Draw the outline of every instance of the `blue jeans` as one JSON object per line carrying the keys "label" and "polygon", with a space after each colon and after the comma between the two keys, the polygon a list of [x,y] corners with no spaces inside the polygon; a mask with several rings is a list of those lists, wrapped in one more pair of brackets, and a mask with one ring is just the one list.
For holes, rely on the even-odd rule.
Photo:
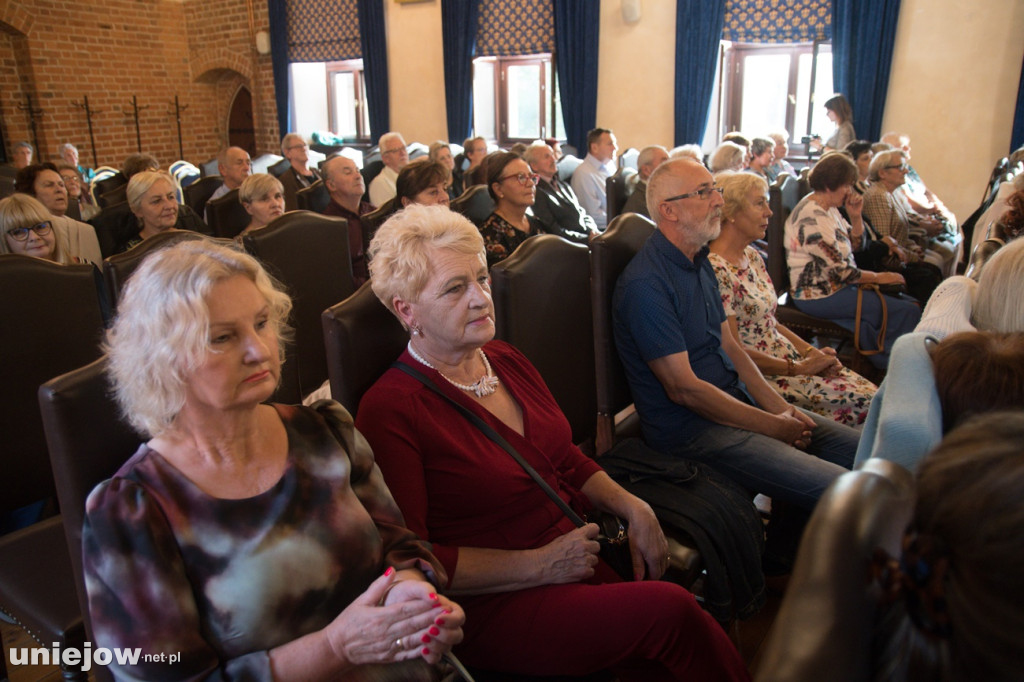
{"label": "blue jeans", "polygon": [[[887,368],[892,347],[898,337],[913,331],[921,318],[921,305],[909,300],[885,296],[887,314],[884,341],[884,352],[866,357],[878,369]],[[857,291],[858,286],[848,286],[825,298],[806,300],[793,299],[794,305],[801,311],[809,315],[829,320],[850,331],[855,331]],[[863,295],[860,337],[862,348],[875,351],[882,318],[881,301],[875,291],[865,291]]]}
{"label": "blue jeans", "polygon": [[832,481],[852,466],[860,435],[859,431],[807,411],[800,410],[815,421],[816,427],[812,432],[812,438],[806,452],[771,437],[742,429],[714,424],[674,451],[674,453],[709,465],[750,490],[811,510]]}

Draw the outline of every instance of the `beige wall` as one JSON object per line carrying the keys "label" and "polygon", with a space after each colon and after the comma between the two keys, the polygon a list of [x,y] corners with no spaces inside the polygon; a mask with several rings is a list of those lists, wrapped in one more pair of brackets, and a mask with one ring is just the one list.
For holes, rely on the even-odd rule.
{"label": "beige wall", "polygon": [[385,1],[388,42],[388,58],[391,130],[401,131],[408,142],[417,141],[427,144],[437,139],[447,139],[447,133],[440,0],[403,4]]}
{"label": "beige wall", "polygon": [[1024,3],[1014,0],[987,0],[979,3],[960,0],[903,0],[898,27],[882,132],[896,130],[911,134],[913,163],[928,185],[962,221],[967,218],[978,204],[994,162],[1008,152],[1024,49]]}

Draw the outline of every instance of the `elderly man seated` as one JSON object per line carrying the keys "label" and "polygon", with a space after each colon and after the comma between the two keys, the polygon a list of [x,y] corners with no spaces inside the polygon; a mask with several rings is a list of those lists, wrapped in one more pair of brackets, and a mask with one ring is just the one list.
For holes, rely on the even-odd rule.
{"label": "elderly man seated", "polygon": [[655,169],[668,159],[669,155],[666,149],[659,145],[644,147],[640,152],[637,159],[638,171],[638,177],[635,187],[625,203],[622,213],[631,212],[640,214],[650,218],[646,200],[647,182]]}
{"label": "elderly man seated", "polygon": [[[249,154],[243,149],[239,147],[229,147],[218,154],[218,170],[223,179],[223,184],[214,191],[208,202],[215,200],[240,187],[242,183],[252,172],[252,166]],[[209,221],[209,211],[207,205],[206,218]]]}
{"label": "elderly man seated", "polygon": [[296,194],[300,190],[308,187],[321,178],[315,169],[308,168],[309,156],[309,145],[303,137],[296,133],[288,133],[283,139],[281,144],[282,154],[290,163],[289,168],[278,177],[284,189],[285,210],[290,211],[298,209]]}
{"label": "elderly man seated", "polygon": [[585,244],[598,230],[594,221],[581,206],[572,188],[558,179],[557,162],[553,148],[540,140],[530,145],[524,153],[524,158],[532,170],[540,176],[532,211],[546,232],[558,235],[568,240]]}
{"label": "elderly man seated", "polygon": [[399,132],[388,132],[380,137],[379,146],[382,161],[385,167],[371,182],[369,188],[369,197],[370,203],[377,207],[381,206],[396,195],[396,183],[399,171],[409,163],[409,155],[405,140]]}
{"label": "elderly man seated", "polygon": [[344,156],[336,155],[327,159],[322,168],[324,175],[324,182],[330,196],[330,202],[324,211],[325,215],[345,218],[348,223],[349,249],[355,287],[361,286],[369,277],[365,250],[369,243],[369,235],[365,234],[361,216],[374,210],[374,206],[361,200],[365,190],[365,183],[361,173],[353,160]]}

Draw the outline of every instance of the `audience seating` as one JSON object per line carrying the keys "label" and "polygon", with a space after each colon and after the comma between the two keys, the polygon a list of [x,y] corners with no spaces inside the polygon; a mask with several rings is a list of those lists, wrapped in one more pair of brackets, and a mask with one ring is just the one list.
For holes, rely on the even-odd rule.
{"label": "audience seating", "polygon": [[606,178],[606,212],[607,221],[610,222],[621,213],[624,206],[635,185],[631,180],[637,172],[621,166],[616,172]]}
{"label": "audience seating", "polygon": [[251,159],[251,171],[253,174],[260,173],[266,173],[274,175],[276,177],[290,166],[290,162],[282,156],[271,153],[265,153],[255,158]]}
{"label": "audience seating", "polygon": [[[0,288],[13,293],[0,301],[0,348],[4,349],[0,370],[0,384],[3,388],[0,410],[0,512],[9,512],[55,496],[55,486],[36,395],[39,386],[46,380],[98,358],[104,320],[92,265],[58,265],[41,259],[9,254],[0,256]],[[86,639],[75,589],[69,554],[60,518],[53,517],[0,537],[0,610],[26,630],[41,646],[82,647]],[[86,675],[65,668],[65,679],[86,679]],[[0,679],[5,679],[5,664],[0,661]]]}
{"label": "audience seating", "polygon": [[[207,202],[205,213],[206,221],[215,237],[224,238],[232,238],[238,235],[251,221],[251,217],[240,202],[238,198],[239,191],[235,189],[228,192],[222,196]],[[201,211],[200,216],[205,215]]]}
{"label": "audience seating", "polygon": [[276,219],[265,227],[245,234],[242,239],[245,250],[260,260],[269,272],[284,284],[294,303],[290,323],[294,331],[294,341],[286,346],[286,363],[282,369],[282,379],[274,400],[287,403],[299,403],[307,395],[321,386],[328,376],[323,334],[320,316],[326,308],[348,297],[354,290],[346,220],[303,211],[292,211]]}
{"label": "audience seating", "polygon": [[102,193],[97,199],[97,206],[101,209],[105,207],[115,205],[127,201],[127,183],[123,183],[112,188]]}
{"label": "audience seating", "polygon": [[15,193],[15,178],[12,176],[0,174],[0,199],[5,198]]}
{"label": "audience seating", "polygon": [[171,164],[169,168],[169,172],[174,179],[177,185],[179,190],[183,192],[185,187],[187,187],[201,178],[201,172],[199,168],[187,161],[179,160]]}
{"label": "audience seating", "polygon": [[398,320],[379,300],[371,289],[370,282],[366,282],[351,296],[324,311],[321,317],[332,398],[340,403],[354,416],[363,395],[401,354],[409,340],[409,335]]}
{"label": "audience seating", "polygon": [[200,164],[200,169],[203,177],[211,177],[219,174],[219,164],[218,159],[214,158]]}
{"label": "audience seating", "polygon": [[884,596],[875,581],[870,580],[872,557],[879,547],[895,558],[901,555],[903,533],[913,514],[913,478],[906,469],[886,460],[871,459],[859,470],[843,474],[830,486],[817,505],[806,528],[781,608],[762,648],[756,678],[758,682],[803,682],[807,680],[829,680],[833,682],[865,682],[871,679],[872,648],[871,639],[878,606]]}
{"label": "audience seating", "polygon": [[380,158],[379,150],[374,153],[369,155],[364,160],[364,165],[360,171],[363,176],[364,182],[366,188],[363,199],[365,201],[369,201],[369,188],[371,183],[376,177],[385,167]]}
{"label": "audience seating", "polygon": [[454,211],[461,213],[476,225],[481,226],[495,209],[495,202],[489,193],[486,185],[474,185],[469,187],[458,197],[451,201],[450,208]]}
{"label": "audience seating", "polygon": [[[102,191],[107,191],[110,187],[105,187],[101,190],[97,190],[98,184],[115,176],[123,177],[119,170],[108,166],[102,166],[96,169],[94,176],[88,187],[95,204]],[[127,180],[122,180],[123,185]]]}
{"label": "audience seating", "polygon": [[287,159],[282,158],[267,166],[266,172],[278,178],[286,172],[291,166],[291,162]]}
{"label": "audience seating", "polygon": [[631,147],[627,149],[621,154],[619,156],[618,163],[619,169],[630,169],[634,171],[638,171],[638,164],[639,150]]}
{"label": "audience seating", "polygon": [[[81,208],[78,200],[68,196],[67,203],[67,209],[65,213],[65,216],[74,220],[81,222]],[[2,198],[2,193],[0,193],[0,198]]]}
{"label": "audience seating", "polygon": [[558,179],[562,182],[570,182],[573,174],[583,160],[566,152],[564,156],[557,161]]}
{"label": "audience seating", "polygon": [[298,191],[296,195],[298,209],[308,211],[319,213],[323,213],[329,204],[331,199],[323,180],[316,180],[313,184]]}
{"label": "audience seating", "polygon": [[360,216],[360,220],[364,227],[364,239],[368,234],[372,239],[372,236],[383,222],[392,214],[390,201],[368,213]]}
{"label": "audience seating", "polygon": [[131,212],[127,201],[101,209],[99,213],[87,222],[94,227],[100,247],[101,255],[105,258],[113,254],[118,244],[123,227],[129,219]]}
{"label": "audience seating", "polygon": [[127,251],[105,258],[103,262],[103,276],[111,304],[116,307],[127,280],[143,261],[145,257],[156,251],[181,241],[200,239],[211,239],[200,233],[184,230],[172,230],[159,233],[143,241]]}
{"label": "audience seating", "polygon": [[[82,564],[82,532],[86,497],[96,485],[112,476],[145,439],[118,418],[118,407],[113,399],[105,372],[107,359],[101,358],[85,366],[52,379],[39,388],[38,397],[63,517],[64,530],[80,609],[84,617],[86,641],[95,641],[90,618]],[[98,682],[113,679],[108,669],[94,664],[93,673]]]}
{"label": "audience seating", "polygon": [[113,191],[119,188],[126,188],[128,179],[119,171],[99,179],[99,173],[96,180],[95,178],[90,185],[90,191],[97,206],[101,209],[124,200],[124,196]]}
{"label": "audience seating", "polygon": [[407,147],[410,162],[411,161],[429,155],[429,147],[423,143],[417,142],[411,142]]}
{"label": "audience seating", "polygon": [[574,442],[588,445],[583,449],[593,451],[594,416],[597,412],[592,313],[589,305],[590,289],[590,257],[586,246],[572,243],[558,236],[545,234],[529,238],[509,256],[491,269],[492,289],[495,310],[496,338],[506,341],[520,350],[538,370],[571,424]]}
{"label": "audience seating", "polygon": [[190,207],[197,215],[204,216],[205,206],[209,199],[223,183],[223,178],[218,175],[209,175],[201,178],[183,189],[184,197],[184,203]]}

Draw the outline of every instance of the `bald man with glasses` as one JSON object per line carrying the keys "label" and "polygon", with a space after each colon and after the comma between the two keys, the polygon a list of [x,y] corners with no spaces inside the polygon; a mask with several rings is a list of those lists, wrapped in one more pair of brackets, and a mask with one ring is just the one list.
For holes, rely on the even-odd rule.
{"label": "bald man with glasses", "polygon": [[704,462],[750,490],[811,510],[831,481],[851,467],[859,437],[857,431],[789,405],[769,385],[729,331],[714,272],[707,258],[709,242],[718,236],[724,199],[712,176],[701,163],[688,159],[666,161],[654,171],[647,185],[648,208],[658,228],[619,277],[613,302],[615,340],[628,377],[647,444],[665,455]]}

